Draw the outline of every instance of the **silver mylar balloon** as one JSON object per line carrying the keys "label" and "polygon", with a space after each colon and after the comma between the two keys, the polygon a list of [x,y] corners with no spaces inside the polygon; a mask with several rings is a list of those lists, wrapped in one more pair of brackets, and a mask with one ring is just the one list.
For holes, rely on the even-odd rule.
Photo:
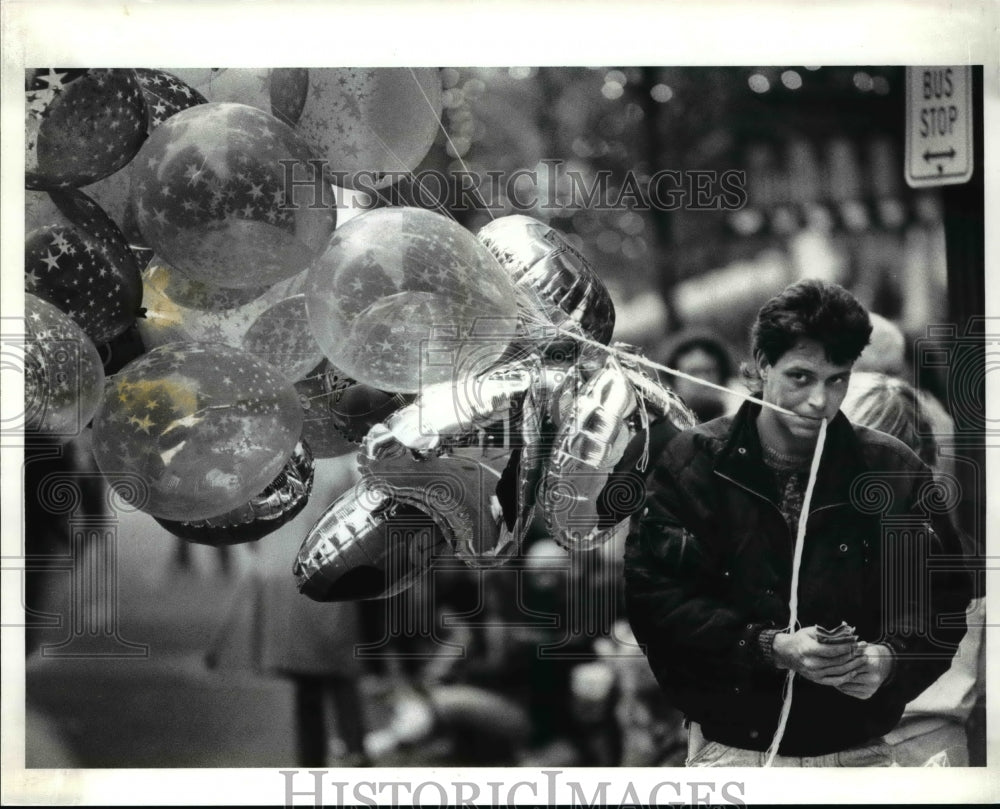
{"label": "silver mylar balloon", "polygon": [[377,457],[366,456],[364,445],[358,460],[365,476],[388,489],[393,498],[431,515],[441,528],[455,554],[472,567],[490,567],[503,562],[516,550],[516,537],[507,530],[503,518],[503,508],[496,493],[501,473],[478,457],[479,451],[429,453],[424,457],[416,456],[399,443],[390,445],[382,444]]}
{"label": "silver mylar balloon", "polygon": [[479,428],[506,417],[512,405],[531,385],[537,370],[538,360],[534,357],[501,365],[483,374],[465,377],[457,382],[439,382],[425,386],[416,400],[389,416],[385,422],[386,430],[368,434],[367,443],[393,441],[413,450],[422,451],[433,450],[444,444],[464,441]]}
{"label": "silver mylar balloon", "polygon": [[[560,545],[571,550],[585,550],[602,544],[610,538],[615,524],[635,511],[642,503],[645,493],[643,474],[646,464],[640,456],[650,454],[648,424],[650,420],[668,420],[677,431],[694,425],[695,417],[677,396],[654,380],[627,353],[616,353],[578,389],[578,381],[571,376],[561,390],[576,389],[577,393],[568,403],[565,396],[554,396],[553,405],[560,410],[558,432],[543,478],[540,496],[548,530]],[[622,352],[628,347],[615,346]]]}
{"label": "silver mylar balloon", "polygon": [[222,515],[198,521],[186,522],[154,518],[162,526],[176,536],[191,542],[216,546],[237,544],[255,541],[274,531],[294,518],[307,504],[312,488],[315,470],[314,457],[307,444],[300,440],[287,463],[271,484],[245,504]]}
{"label": "silver mylar balloon", "polygon": [[508,272],[519,290],[529,292],[537,311],[557,327],[606,345],[611,340],[615,322],[614,305],[606,288],[586,259],[558,230],[540,221],[524,215],[513,215],[496,219],[479,230],[477,237],[493,254]]}
{"label": "silver mylar balloon", "polygon": [[293,568],[299,591],[313,600],[323,602],[391,597],[411,587],[431,566],[435,557],[449,552],[439,527],[429,515],[392,497],[384,488],[364,480],[337,499],[311,529],[300,547]]}
{"label": "silver mylar balloon", "polygon": [[[493,379],[498,385],[487,388],[497,396],[485,398],[491,404],[477,412],[481,418],[488,412],[493,415],[490,423],[465,424],[443,444],[437,443],[446,422],[454,429],[454,408],[433,406],[432,400],[421,396],[412,407],[412,426],[419,425],[420,405],[434,427],[422,437],[432,439],[423,444],[417,431],[404,428],[400,419],[393,425],[375,425],[364,440],[358,462],[365,476],[388,489],[394,497],[433,516],[456,555],[472,568],[500,566],[516,553],[531,522],[535,494],[548,448],[542,424],[545,409],[537,403],[537,367],[525,379],[520,373]],[[407,415],[407,407],[395,415]]]}
{"label": "silver mylar balloon", "polygon": [[569,411],[562,420],[543,480],[542,499],[547,526],[554,539],[565,548],[584,549],[603,542],[610,534],[599,527],[598,497],[607,484],[612,471],[622,456],[634,432],[634,426],[627,420],[638,405],[632,388],[619,366],[611,360],[590,378],[574,400]]}

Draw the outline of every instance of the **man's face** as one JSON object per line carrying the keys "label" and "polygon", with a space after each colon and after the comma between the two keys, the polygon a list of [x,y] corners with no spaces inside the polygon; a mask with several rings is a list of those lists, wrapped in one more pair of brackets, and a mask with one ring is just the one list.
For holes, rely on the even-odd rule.
{"label": "man's face", "polygon": [[763,401],[778,405],[797,414],[795,417],[772,411],[775,423],[792,442],[814,440],[819,430],[821,418],[832,419],[839,409],[847,391],[853,362],[835,364],[828,359],[821,343],[813,339],[803,338],[771,365],[762,359],[759,368],[763,381]]}

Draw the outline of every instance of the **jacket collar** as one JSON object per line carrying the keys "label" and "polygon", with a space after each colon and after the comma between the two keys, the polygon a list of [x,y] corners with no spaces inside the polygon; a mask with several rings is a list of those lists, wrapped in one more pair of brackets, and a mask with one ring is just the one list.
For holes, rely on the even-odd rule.
{"label": "jacket collar", "polygon": [[[746,400],[734,416],[725,443],[716,460],[714,471],[774,503],[776,499],[772,476],[764,473],[766,469],[756,420],[762,408],[758,400]],[[867,470],[860,445],[850,421],[839,411],[829,424],[813,496],[812,510],[849,501],[850,486],[856,477]]]}

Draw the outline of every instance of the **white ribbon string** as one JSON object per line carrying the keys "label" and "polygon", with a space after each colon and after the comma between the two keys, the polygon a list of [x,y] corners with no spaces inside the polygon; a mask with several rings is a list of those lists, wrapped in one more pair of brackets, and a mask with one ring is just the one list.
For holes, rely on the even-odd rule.
{"label": "white ribbon string", "polygon": [[[824,448],[828,421],[824,418],[821,423],[810,469],[809,477],[797,525],[797,532],[793,556],[792,578],[790,590],[789,609],[790,615],[788,629],[793,632],[798,629],[798,594],[802,553],[805,539],[806,527],[821,456]],[[765,767],[771,767],[785,732],[791,708],[794,675],[794,671],[789,669],[787,674],[783,691],[783,703],[776,732],[768,749]]]}
{"label": "white ribbon string", "polygon": [[[733,396],[751,401],[786,415],[795,416],[799,415],[785,408],[762,400],[753,395],[719,385],[652,361],[645,357],[606,345],[583,335],[576,331],[571,331],[556,325],[540,316],[531,317],[522,312],[521,317],[533,325],[541,326],[622,359],[628,364],[633,363],[670,374]],[[635,375],[629,375],[634,383]]]}

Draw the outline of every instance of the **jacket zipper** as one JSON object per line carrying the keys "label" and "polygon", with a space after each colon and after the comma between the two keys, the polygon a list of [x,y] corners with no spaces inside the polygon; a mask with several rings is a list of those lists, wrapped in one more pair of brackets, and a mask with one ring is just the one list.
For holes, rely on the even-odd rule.
{"label": "jacket zipper", "polygon": [[[794,555],[795,537],[792,536],[792,532],[778,506],[768,498],[759,492],[745,485],[723,473],[717,470],[713,470],[715,474],[739,488],[753,495],[768,504],[773,509],[777,511],[786,530],[786,535]],[[849,504],[845,501],[824,505],[810,511],[807,516],[807,520],[817,513],[824,510],[840,507]],[[867,564],[867,551],[864,558]]]}
{"label": "jacket zipper", "polygon": [[[784,523],[784,516],[781,512],[779,507],[771,500],[759,492],[747,486],[719,471],[715,469],[714,474],[715,474],[736,486],[762,500],[768,504],[781,515]],[[810,510],[807,516],[807,520],[816,514],[824,510],[849,505],[848,501],[842,501],[835,503],[827,504]],[[786,528],[790,540],[792,541],[791,530],[785,522]]]}
{"label": "jacket zipper", "polygon": [[715,474],[727,481],[758,498],[768,504],[781,517],[781,521],[786,529],[786,534],[791,544],[794,552],[794,538],[791,534],[791,530],[780,509],[774,502],[759,492],[741,483],[721,472],[715,470]]}

